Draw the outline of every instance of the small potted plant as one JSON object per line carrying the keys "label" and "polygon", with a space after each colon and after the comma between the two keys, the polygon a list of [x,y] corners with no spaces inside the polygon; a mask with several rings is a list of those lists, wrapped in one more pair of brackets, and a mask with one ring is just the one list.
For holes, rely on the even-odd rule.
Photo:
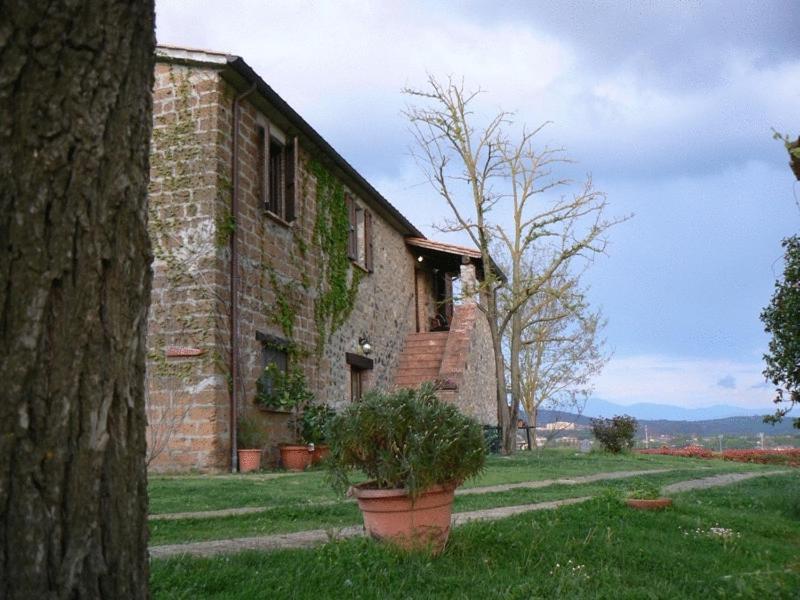
{"label": "small potted plant", "polygon": [[309,445],[313,444],[314,448],[312,455],[312,465],[318,464],[328,456],[329,452],[329,446],[327,445],[328,429],[332,418],[335,417],[335,411],[326,404],[314,404],[306,407],[301,417],[301,433],[303,441]]}
{"label": "small potted plant", "polygon": [[672,499],[661,496],[660,487],[644,479],[639,479],[634,482],[633,486],[628,492],[625,502],[630,507],[641,510],[657,510],[665,508],[672,505]]}
{"label": "small potted plant", "polygon": [[302,371],[295,366],[284,372],[271,363],[265,370],[265,377],[259,381],[256,402],[267,409],[276,410],[291,410],[293,415],[289,422],[295,443],[279,445],[282,466],[288,470],[293,471],[301,471],[310,466],[314,450],[313,444],[304,443],[302,434],[303,424],[302,415],[305,409],[313,399],[313,395],[308,389],[306,379]]}
{"label": "small potted plant", "polygon": [[267,440],[266,432],[261,428],[255,420],[246,417],[240,419],[237,424],[237,448],[239,472],[243,473],[260,470],[262,452]]}
{"label": "small potted plant", "polygon": [[[333,487],[356,497],[362,512],[366,531],[374,538],[387,541],[405,549],[430,549],[434,554],[442,551],[449,535],[454,489],[466,479],[476,475],[483,469],[486,453],[481,425],[462,414],[453,406],[437,399],[435,386],[428,384],[417,390],[402,389],[389,393],[372,391],[333,418],[329,430],[330,457],[327,462]],[[362,471],[370,480],[350,487],[350,473],[354,470]]]}

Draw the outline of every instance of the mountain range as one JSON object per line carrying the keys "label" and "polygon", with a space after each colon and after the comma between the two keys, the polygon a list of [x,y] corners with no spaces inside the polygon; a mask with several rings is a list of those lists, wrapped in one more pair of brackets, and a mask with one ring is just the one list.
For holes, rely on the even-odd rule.
{"label": "mountain range", "polygon": [[728,405],[717,405],[695,408],[686,408],[663,404],[649,403],[639,403],[628,405],[622,405],[596,398],[592,398],[587,403],[582,413],[586,417],[611,417],[615,415],[627,414],[641,420],[697,421],[723,419],[734,417],[759,417],[772,412],[771,406],[761,409],[752,409]]}

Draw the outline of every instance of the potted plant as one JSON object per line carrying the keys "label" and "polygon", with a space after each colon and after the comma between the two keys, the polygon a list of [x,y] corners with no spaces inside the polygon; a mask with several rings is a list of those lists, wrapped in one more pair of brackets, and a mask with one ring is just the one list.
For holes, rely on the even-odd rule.
{"label": "potted plant", "polygon": [[327,445],[328,429],[332,418],[335,417],[335,411],[326,404],[314,404],[306,407],[301,417],[301,433],[303,441],[309,445],[313,444],[314,448],[312,455],[312,465],[319,463],[329,455],[329,446]]}
{"label": "potted plant", "polygon": [[302,443],[302,430],[303,424],[302,415],[306,407],[313,399],[313,395],[308,389],[306,379],[302,371],[296,367],[291,368],[284,372],[275,365],[270,363],[265,370],[265,376],[259,381],[256,402],[267,409],[276,410],[291,410],[293,415],[289,422],[295,443],[279,445],[282,466],[288,470],[293,471],[301,471],[310,466],[314,450],[313,444]]}
{"label": "potted plant", "polygon": [[[485,459],[485,447],[482,429],[478,423],[462,414],[453,406],[437,399],[435,386],[428,384],[417,390],[402,389],[391,393],[372,391],[333,418],[329,430],[330,456],[328,462],[331,481],[335,488],[356,497],[362,512],[366,531],[374,538],[387,541],[405,549],[428,549],[437,554],[444,548],[449,532],[454,491],[464,480],[482,471]],[[353,470],[361,471],[369,478],[368,482],[352,486],[349,477]]]}
{"label": "potted plant", "polygon": [[239,472],[243,473],[253,471],[259,470],[261,465],[261,459],[262,451],[267,439],[266,433],[258,424],[254,419],[244,417],[240,419],[237,425],[237,448]]}
{"label": "potted plant", "polygon": [[634,486],[629,490],[625,501],[627,505],[633,508],[641,510],[657,510],[665,508],[672,505],[672,499],[661,496],[660,487],[646,480],[640,479],[635,481]]}

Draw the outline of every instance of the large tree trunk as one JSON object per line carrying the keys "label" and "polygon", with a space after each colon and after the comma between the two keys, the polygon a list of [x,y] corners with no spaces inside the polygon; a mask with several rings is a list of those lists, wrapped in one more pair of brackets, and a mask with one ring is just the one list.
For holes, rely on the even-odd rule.
{"label": "large tree trunk", "polygon": [[151,276],[146,214],[154,39],[153,1],[115,0],[78,1],[0,0],[0,347],[0,598],[142,598],[147,596],[147,555],[144,384],[145,328]]}

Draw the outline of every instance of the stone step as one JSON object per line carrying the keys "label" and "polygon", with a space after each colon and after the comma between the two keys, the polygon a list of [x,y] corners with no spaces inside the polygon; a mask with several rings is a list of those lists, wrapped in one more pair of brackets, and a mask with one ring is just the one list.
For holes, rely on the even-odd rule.
{"label": "stone step", "polygon": [[404,349],[423,349],[427,348],[434,349],[444,349],[446,345],[446,340],[406,340],[404,347]]}
{"label": "stone step", "polygon": [[427,368],[439,370],[441,365],[441,356],[432,358],[414,357],[406,356],[402,356],[398,366],[398,372],[405,369],[422,368]]}
{"label": "stone step", "polygon": [[395,383],[420,383],[424,381],[432,381],[438,378],[439,374],[438,372],[433,372],[429,373],[399,373],[394,377]]}
{"label": "stone step", "polygon": [[439,375],[439,366],[433,367],[407,367],[404,369],[397,369],[397,375]]}
{"label": "stone step", "polygon": [[417,379],[396,379],[394,383],[395,388],[399,387],[410,388],[417,388],[424,383],[431,382],[435,380],[435,378],[426,378],[421,380]]}
{"label": "stone step", "polygon": [[406,338],[408,340],[446,340],[449,332],[445,331],[440,332],[428,332],[412,333],[407,335]]}

